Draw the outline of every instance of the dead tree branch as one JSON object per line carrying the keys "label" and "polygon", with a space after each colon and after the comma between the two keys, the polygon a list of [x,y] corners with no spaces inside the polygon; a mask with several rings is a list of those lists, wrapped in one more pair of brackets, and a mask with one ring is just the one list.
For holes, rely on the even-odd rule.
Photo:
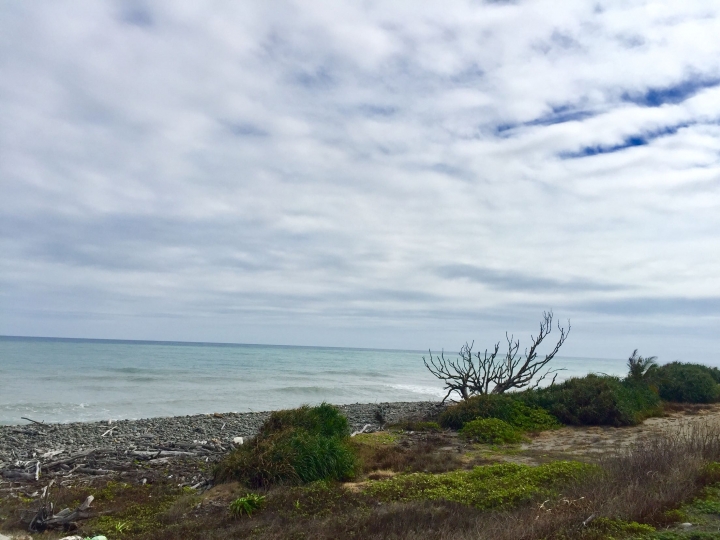
{"label": "dead tree branch", "polygon": [[538,348],[552,331],[553,312],[544,312],[537,336],[531,336],[531,345],[523,355],[519,355],[520,341],[506,333],[507,351],[504,358],[498,358],[500,342],[496,343],[492,352],[473,353],[474,342],[463,345],[456,360],[447,359],[442,351],[440,356],[429,355],[429,361],[423,356],[423,361],[427,369],[436,377],[444,382],[447,393],[444,398],[443,402],[455,392],[465,400],[473,395],[500,394],[512,389],[529,388],[537,388],[548,376],[553,375],[552,384],[556,379],[558,370],[547,367],[566,340],[571,328],[569,320],[566,328],[557,323],[560,335],[553,349],[542,358],[538,358]]}

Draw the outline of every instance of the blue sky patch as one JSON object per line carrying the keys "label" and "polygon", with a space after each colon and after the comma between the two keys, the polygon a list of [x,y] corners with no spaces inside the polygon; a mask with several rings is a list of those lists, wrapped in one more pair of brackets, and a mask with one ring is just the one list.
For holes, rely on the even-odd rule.
{"label": "blue sky patch", "polygon": [[624,101],[631,102],[642,106],[653,107],[657,107],[666,104],[676,104],[685,101],[704,89],[720,85],[720,78],[712,78],[694,77],[666,87],[655,88],[651,88],[642,93],[624,93],[622,97]]}
{"label": "blue sky patch", "polygon": [[624,150],[629,148],[646,145],[653,140],[658,138],[675,134],[681,129],[694,124],[695,123],[683,123],[673,126],[669,126],[656,130],[630,136],[625,138],[621,143],[612,145],[605,145],[587,146],[576,152],[563,152],[558,155],[563,159],[572,159],[616,152]]}

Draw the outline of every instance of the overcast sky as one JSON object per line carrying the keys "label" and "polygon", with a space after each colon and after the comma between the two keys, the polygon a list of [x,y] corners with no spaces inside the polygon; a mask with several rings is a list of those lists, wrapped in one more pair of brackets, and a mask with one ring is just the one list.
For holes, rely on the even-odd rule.
{"label": "overcast sky", "polygon": [[720,2],[702,1],[339,2],[4,1],[0,10],[0,334],[457,350],[466,339],[486,347],[512,330],[525,340],[547,308],[573,327],[564,355],[625,358],[635,347],[647,355],[720,364]]}

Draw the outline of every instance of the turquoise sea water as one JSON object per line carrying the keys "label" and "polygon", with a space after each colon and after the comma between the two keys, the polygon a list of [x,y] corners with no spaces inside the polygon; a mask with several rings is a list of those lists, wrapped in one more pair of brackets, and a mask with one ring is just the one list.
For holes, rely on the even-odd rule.
{"label": "turquoise sea water", "polygon": [[[193,343],[0,337],[0,425],[25,423],[21,416],[48,422],[61,422],[151,417],[234,411],[241,412],[270,410],[328,401],[337,404],[362,402],[438,400],[443,397],[442,384],[424,368],[422,358],[427,352],[415,351]],[[562,378],[591,371],[622,375],[625,370],[624,360],[556,357],[554,365],[568,369],[561,373]]]}

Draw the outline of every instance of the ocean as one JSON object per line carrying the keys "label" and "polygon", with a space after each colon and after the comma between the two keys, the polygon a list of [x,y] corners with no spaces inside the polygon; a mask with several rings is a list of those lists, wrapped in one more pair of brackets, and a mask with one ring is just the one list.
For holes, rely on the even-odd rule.
{"label": "ocean", "polygon": [[[23,417],[46,422],[66,422],[175,416],[219,412],[243,412],[273,410],[326,401],[334,404],[439,400],[444,396],[442,384],[426,370],[421,359],[428,351],[390,350],[199,343],[8,337],[0,337],[0,424],[27,424]],[[566,368],[558,379],[595,372],[619,375],[625,373],[625,360],[555,357],[553,366]]]}

